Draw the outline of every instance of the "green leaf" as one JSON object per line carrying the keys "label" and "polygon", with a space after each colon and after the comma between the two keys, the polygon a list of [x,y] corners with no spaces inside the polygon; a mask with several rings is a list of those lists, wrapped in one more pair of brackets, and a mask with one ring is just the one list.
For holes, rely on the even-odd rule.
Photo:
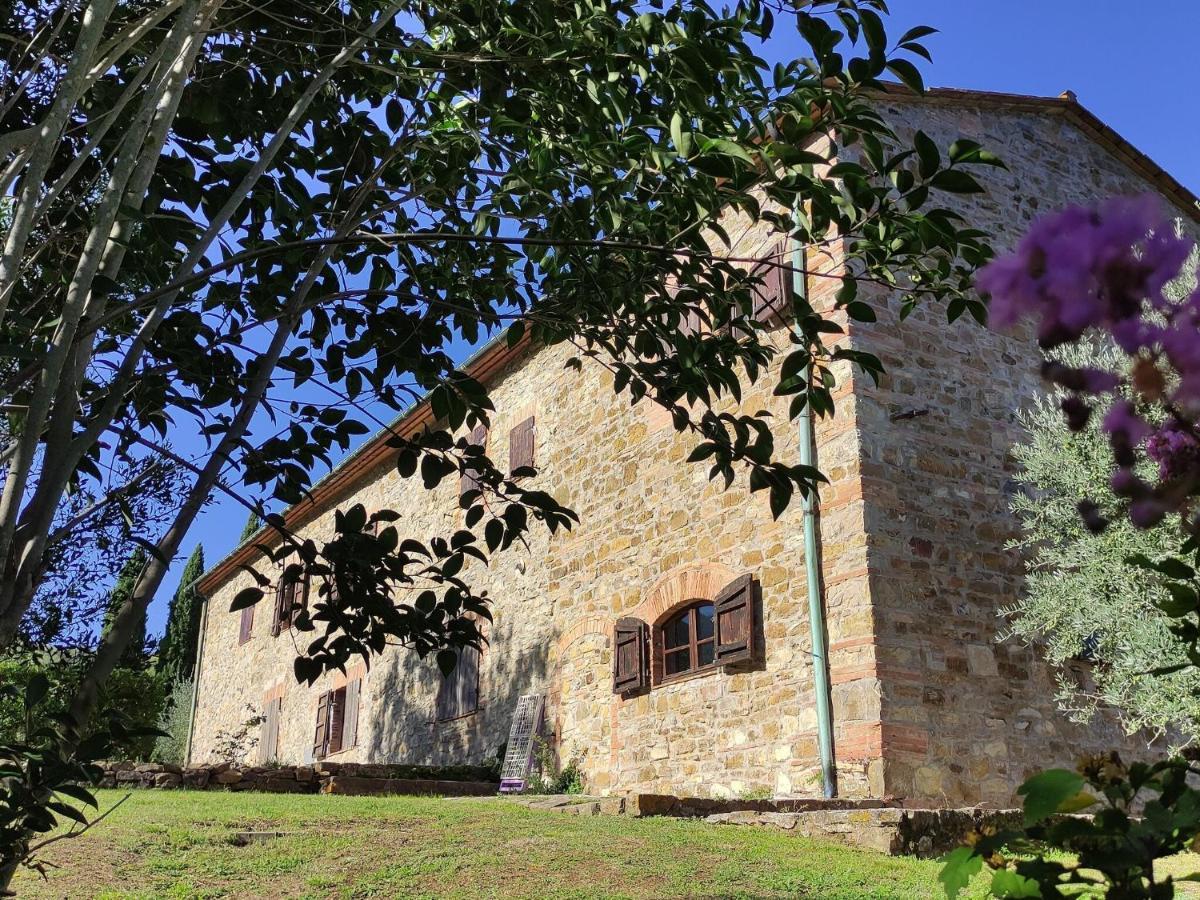
{"label": "green leaf", "polygon": [[54,792],[87,804],[98,809],[98,803],[91,791],[80,785],[67,783],[59,785]]}
{"label": "green leaf", "polygon": [[983,193],[984,189],[974,177],[965,171],[954,169],[948,169],[937,173],[931,180],[931,184],[934,188],[953,193],[967,194],[974,193]]}
{"label": "green leaf", "polygon": [[735,158],[751,165],[755,164],[754,160],[743,146],[733,141],[721,138],[711,138],[706,141],[703,149],[705,153],[712,152],[722,155]]}
{"label": "green leaf", "polygon": [[897,42],[902,44],[938,33],[938,29],[930,26],[920,25],[910,29],[903,34]]}
{"label": "green leaf", "polygon": [[25,693],[25,709],[31,710],[37,707],[45,697],[49,690],[50,685],[48,677],[43,672],[37,672],[28,682]]}
{"label": "green leaf", "polygon": [[946,896],[952,900],[962,891],[967,888],[973,877],[981,870],[984,860],[969,847],[959,847],[951,852],[942,859],[943,865],[937,879],[942,883]]}
{"label": "green leaf", "polygon": [[1024,798],[1024,817],[1026,825],[1032,825],[1059,811],[1061,806],[1081,792],[1085,782],[1082,776],[1075,772],[1063,769],[1048,769],[1026,780],[1016,792]]}
{"label": "green leaf", "polygon": [[991,891],[994,897],[1003,898],[1042,898],[1042,893],[1037,882],[1009,869],[999,869],[994,872],[991,884]]}
{"label": "green leaf", "polygon": [[901,59],[895,59],[887,63],[887,69],[897,76],[904,85],[916,93],[925,94],[925,88],[922,76],[914,64],[907,60]]}
{"label": "green leaf", "polygon": [[941,157],[936,143],[926,134],[922,131],[917,131],[914,137],[914,144],[919,160],[919,170],[923,179],[930,179],[936,174],[941,165]]}
{"label": "green leaf", "polygon": [[978,142],[967,139],[957,139],[949,148],[948,155],[952,163],[989,165],[1007,169],[1005,163],[995,154],[982,148]]}
{"label": "green leaf", "polygon": [[671,119],[670,126],[671,137],[677,151],[681,156],[686,157],[690,155],[691,145],[691,135],[683,130],[684,119],[677,109],[673,114]]}

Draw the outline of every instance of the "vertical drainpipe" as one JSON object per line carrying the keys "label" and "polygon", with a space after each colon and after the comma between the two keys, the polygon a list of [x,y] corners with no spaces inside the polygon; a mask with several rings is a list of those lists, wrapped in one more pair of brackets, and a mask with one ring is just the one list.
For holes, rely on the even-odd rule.
{"label": "vertical drainpipe", "polygon": [[[835,762],[833,748],[831,702],[825,619],[820,574],[820,549],[817,531],[817,498],[815,490],[802,496],[804,553],[811,639],[812,666],[816,701],[819,752],[824,798],[834,798],[837,792]],[[812,409],[809,403],[800,414],[798,430],[800,465],[816,467]],[[789,238],[793,271],[793,290],[796,297],[807,302],[806,249],[798,240]],[[811,377],[811,368],[806,365],[801,376],[808,382]]]}

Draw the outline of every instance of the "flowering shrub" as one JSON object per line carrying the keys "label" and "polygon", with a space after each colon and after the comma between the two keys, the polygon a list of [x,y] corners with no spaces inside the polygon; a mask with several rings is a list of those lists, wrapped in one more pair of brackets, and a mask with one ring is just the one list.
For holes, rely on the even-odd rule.
{"label": "flowering shrub", "polygon": [[[1130,365],[1125,372],[1073,367],[1050,361],[1043,366],[1043,376],[1071,392],[1062,403],[1064,413],[1071,428],[1079,431],[1091,417],[1090,397],[1110,391],[1123,382],[1130,385],[1139,402],[1123,401],[1113,405],[1103,423],[1114,454],[1113,493],[1127,500],[1128,516],[1138,527],[1152,527],[1172,511],[1187,514],[1200,477],[1196,422],[1200,415],[1200,290],[1175,301],[1164,288],[1178,276],[1192,249],[1192,242],[1181,237],[1152,197],[1112,199],[1092,208],[1074,207],[1039,221],[1010,256],[998,259],[979,271],[977,287],[991,297],[990,320],[1001,328],[1026,317],[1036,320],[1039,341],[1045,349],[1080,340],[1089,329],[1102,328],[1128,357]],[[1148,484],[1134,470],[1140,449],[1159,463],[1158,483]],[[1081,511],[1090,527],[1102,531],[1105,521],[1086,500]]]}
{"label": "flowering shrub", "polygon": [[[1043,365],[1043,377],[1065,391],[1061,406],[1068,427],[1079,432],[1090,422],[1097,397],[1120,388],[1127,398],[1111,405],[1101,424],[1113,456],[1110,490],[1118,503],[1104,503],[1143,530],[1175,518],[1185,537],[1179,555],[1155,560],[1140,554],[1127,561],[1159,578],[1165,591],[1157,604],[1172,621],[1171,632],[1187,647],[1186,661],[1169,668],[1200,667],[1200,509],[1200,311],[1200,289],[1181,297],[1168,289],[1193,251],[1193,243],[1180,236],[1153,197],[1116,198],[1091,207],[1074,207],[1037,222],[1013,253],[980,270],[976,286],[990,298],[991,321],[1002,327],[1032,318],[1042,349],[1051,350],[1102,333],[1121,351],[1113,368],[1073,366],[1052,358]],[[1188,774],[1200,774],[1181,759],[1127,766],[1114,754],[1082,761],[1077,772],[1055,769],[1036,774],[1020,788],[1025,814],[1024,829],[979,835],[948,856],[941,876],[948,896],[955,897],[985,863],[993,869],[992,894],[1004,897],[1103,896],[1113,898],[1159,898],[1175,896],[1173,878],[1155,874],[1154,861],[1194,845],[1200,832],[1200,792],[1188,783]],[[1102,533],[1111,521],[1095,498],[1081,498],[1078,509],[1088,530]],[[1097,809],[1089,819],[1066,814]]]}

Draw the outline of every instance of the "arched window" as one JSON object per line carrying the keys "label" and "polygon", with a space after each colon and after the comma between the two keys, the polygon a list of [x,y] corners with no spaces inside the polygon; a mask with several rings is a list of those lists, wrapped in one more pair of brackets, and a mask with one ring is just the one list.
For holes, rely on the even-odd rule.
{"label": "arched window", "polygon": [[710,601],[698,601],[680,610],[663,622],[658,636],[662,650],[662,679],[667,680],[687,673],[714,666],[715,657],[714,604]]}

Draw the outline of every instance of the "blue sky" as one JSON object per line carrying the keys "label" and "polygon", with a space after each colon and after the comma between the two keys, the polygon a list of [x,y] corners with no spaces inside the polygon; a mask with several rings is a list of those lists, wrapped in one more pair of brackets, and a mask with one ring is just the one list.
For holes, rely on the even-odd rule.
{"label": "blue sky", "polygon": [[[1195,39],[1200,29],[1200,0],[1158,0],[1144,5],[1113,0],[917,0],[894,0],[889,28],[895,36],[914,24],[930,24],[941,31],[925,41],[934,55],[934,64],[922,66],[928,85],[1054,96],[1069,88],[1087,107],[1195,192],[1200,193],[1200,120],[1194,100],[1200,93],[1200,71],[1193,63]],[[232,549],[247,517],[244,508],[220,498],[199,519],[150,612],[150,632],[161,633],[168,599],[175,588],[183,561],[198,541],[202,543],[210,566]],[[781,27],[763,54],[773,62],[800,53],[800,41]]]}

